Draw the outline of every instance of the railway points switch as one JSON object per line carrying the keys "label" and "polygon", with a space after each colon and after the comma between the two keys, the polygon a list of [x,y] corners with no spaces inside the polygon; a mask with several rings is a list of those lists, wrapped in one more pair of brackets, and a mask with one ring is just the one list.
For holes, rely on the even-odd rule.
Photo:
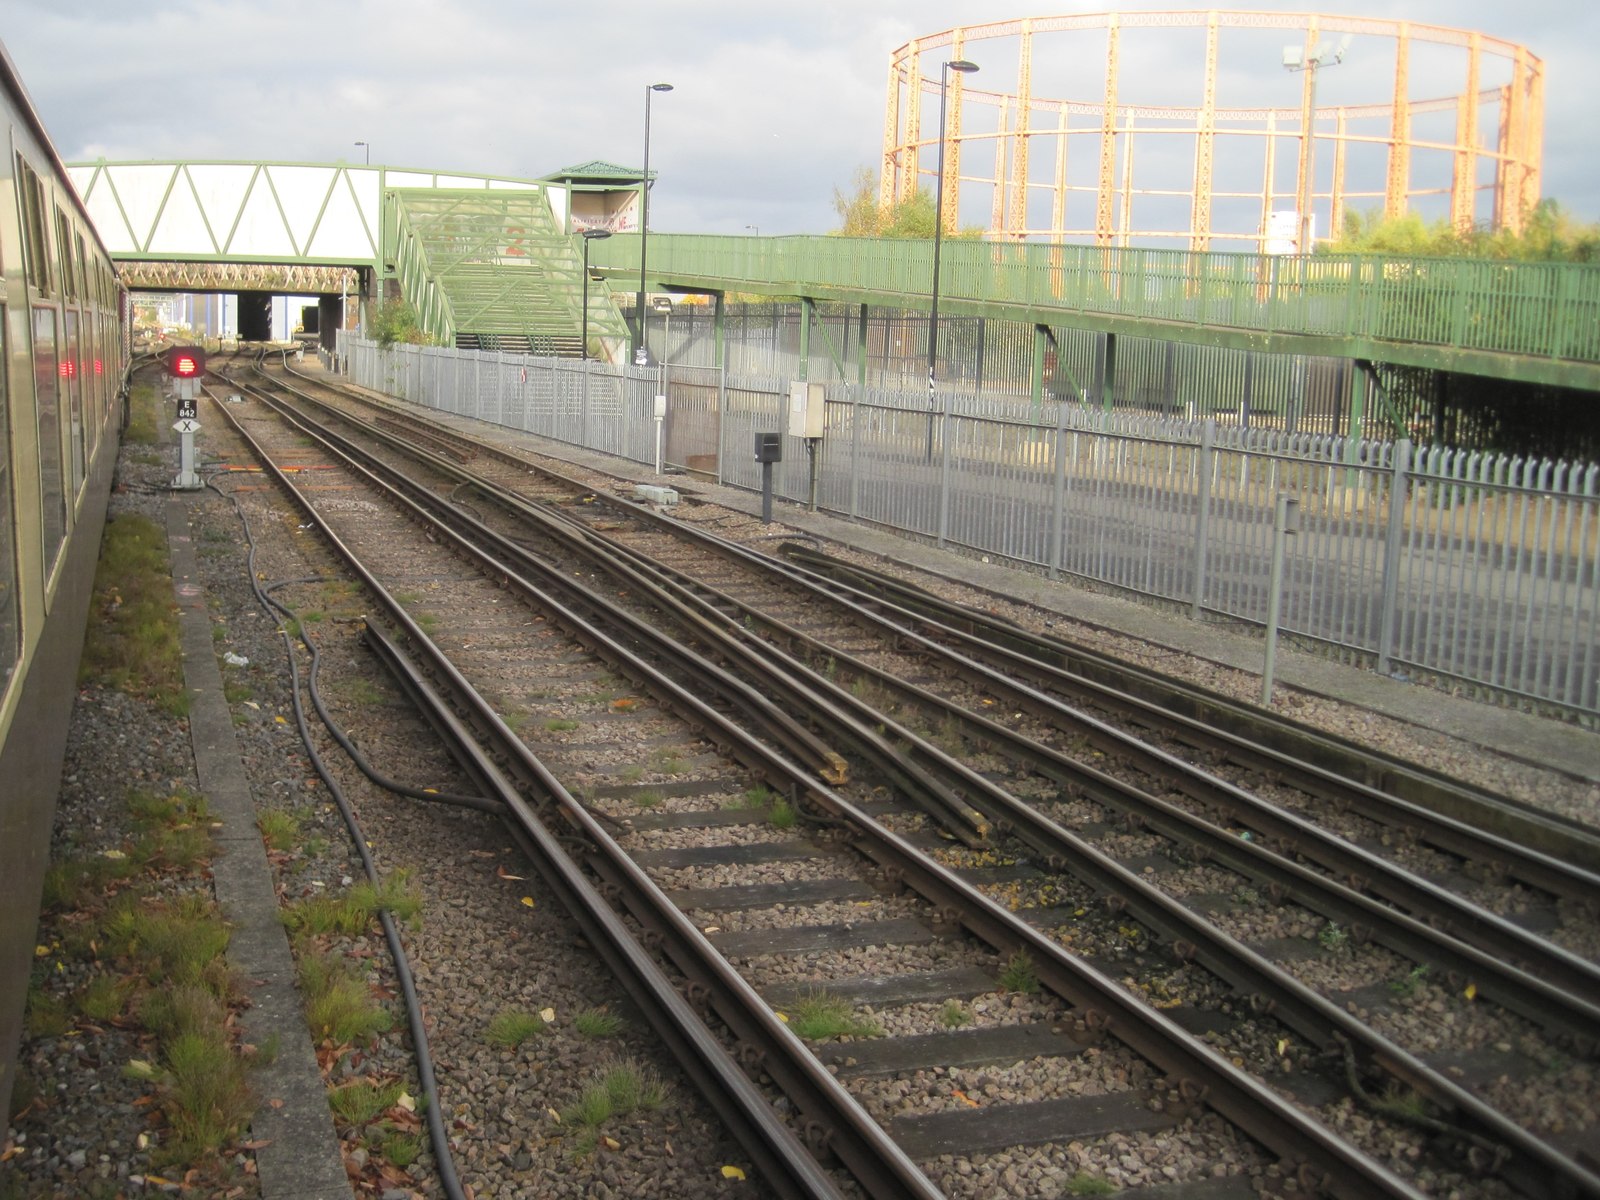
{"label": "railway points switch", "polygon": [[676,505],[679,501],[679,493],[674,489],[660,486],[639,484],[634,487],[635,500],[666,506]]}

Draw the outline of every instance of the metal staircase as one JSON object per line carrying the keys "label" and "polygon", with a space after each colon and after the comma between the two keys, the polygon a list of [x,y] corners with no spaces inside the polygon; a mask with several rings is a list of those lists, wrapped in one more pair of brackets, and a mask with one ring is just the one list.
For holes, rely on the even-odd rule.
{"label": "metal staircase", "polygon": [[[440,343],[458,347],[576,358],[582,356],[582,239],[564,234],[542,190],[485,190],[395,189],[385,239],[404,298],[414,307],[421,328]],[[601,359],[616,358],[627,339],[627,329],[605,282],[591,281],[588,289],[590,354]]]}

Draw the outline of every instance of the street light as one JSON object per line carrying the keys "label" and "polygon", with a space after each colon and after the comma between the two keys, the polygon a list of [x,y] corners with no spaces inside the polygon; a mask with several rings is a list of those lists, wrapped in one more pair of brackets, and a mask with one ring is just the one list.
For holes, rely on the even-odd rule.
{"label": "street light", "polygon": [[634,358],[636,367],[646,365],[648,355],[644,340],[646,272],[646,260],[650,182],[649,163],[650,121],[652,93],[673,91],[673,85],[664,82],[647,85],[645,97],[644,150],[644,163],[642,176],[640,236],[640,283],[637,301],[637,325]]}
{"label": "street light", "polygon": [[597,228],[587,228],[582,231],[583,256],[582,343],[581,357],[584,362],[588,360],[587,343],[587,333],[589,310],[589,302],[588,298],[590,275],[589,268],[589,248],[591,241],[612,237],[611,231]]}
{"label": "street light", "polygon": [[758,225],[746,225],[745,228],[753,233],[753,235],[759,237],[760,233]]}
{"label": "street light", "polygon": [[927,351],[929,387],[929,417],[927,443],[927,458],[931,462],[933,437],[933,415],[936,407],[935,389],[940,261],[943,222],[942,209],[946,130],[946,102],[949,72],[970,73],[978,71],[978,65],[966,60],[949,60],[941,64],[937,162],[935,194],[935,220],[931,293],[931,304]]}
{"label": "street light", "polygon": [[1336,47],[1326,47],[1314,40],[1308,48],[1295,45],[1285,46],[1283,52],[1283,65],[1289,72],[1304,72],[1306,76],[1303,101],[1302,124],[1302,151],[1297,189],[1297,202],[1299,219],[1298,254],[1309,254],[1312,250],[1311,237],[1314,170],[1314,130],[1317,69],[1321,67],[1337,65],[1342,61],[1351,41],[1351,35],[1346,34]]}
{"label": "street light", "polygon": [[663,314],[664,324],[663,346],[660,357],[662,361],[666,361],[669,352],[670,330],[670,320],[673,308],[672,300],[668,296],[658,295],[652,298],[651,306],[654,310]]}
{"label": "street light", "polygon": [[353,143],[356,146],[364,148],[365,164],[370,166],[370,145],[367,141],[358,140]]}

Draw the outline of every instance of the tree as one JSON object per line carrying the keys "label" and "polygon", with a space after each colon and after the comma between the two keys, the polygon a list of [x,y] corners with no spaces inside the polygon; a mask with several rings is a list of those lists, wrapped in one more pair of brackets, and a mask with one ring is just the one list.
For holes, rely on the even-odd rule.
{"label": "tree", "polygon": [[1583,224],[1566,213],[1555,200],[1540,201],[1527,214],[1521,231],[1476,229],[1462,234],[1442,219],[1428,224],[1415,212],[1384,220],[1376,210],[1368,212],[1346,211],[1338,238],[1318,249],[1330,253],[1365,253],[1410,257],[1471,257],[1507,261],[1550,262],[1600,262],[1600,224]]}
{"label": "tree", "polygon": [[410,304],[402,300],[391,300],[377,306],[371,315],[370,332],[379,345],[387,349],[397,343],[405,343],[427,345],[430,341],[428,335],[420,329],[415,312]]}
{"label": "tree", "polygon": [[[852,191],[846,193],[835,187],[834,204],[842,223],[834,233],[841,236],[931,239],[934,235],[935,209],[932,191],[920,188],[909,197],[893,203],[887,211],[879,207],[877,180],[869,167],[860,167],[852,179]],[[944,236],[967,239],[982,238],[982,228],[972,227]]]}

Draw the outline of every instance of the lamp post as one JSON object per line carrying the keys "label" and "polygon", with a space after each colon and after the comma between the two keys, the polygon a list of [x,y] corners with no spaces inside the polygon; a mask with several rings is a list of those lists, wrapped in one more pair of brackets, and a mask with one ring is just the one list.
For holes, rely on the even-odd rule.
{"label": "lamp post", "polygon": [[673,90],[673,84],[661,82],[647,85],[645,95],[644,150],[644,162],[641,183],[640,258],[640,284],[637,299],[637,324],[634,360],[636,366],[646,365],[648,355],[644,340],[644,328],[646,316],[645,292],[646,288],[646,261],[650,183],[649,160],[651,101],[653,92],[665,92]]}
{"label": "lamp post", "polygon": [[587,345],[587,333],[589,310],[589,301],[588,297],[590,276],[589,267],[589,245],[594,240],[612,237],[610,230],[595,228],[587,228],[582,231],[583,252],[582,327],[582,341],[581,358],[586,362],[588,358]]}
{"label": "lamp post", "polygon": [[977,65],[967,60],[949,60],[941,64],[937,162],[935,194],[935,227],[934,231],[930,318],[928,334],[927,355],[929,387],[929,418],[927,442],[927,458],[931,462],[933,437],[933,415],[936,409],[935,390],[940,262],[943,218],[942,207],[946,133],[946,104],[949,72],[972,73],[979,69]]}
{"label": "lamp post", "polygon": [[356,140],[353,144],[364,149],[364,161],[366,165],[370,165],[370,144],[362,140]]}
{"label": "lamp post", "polygon": [[746,225],[745,228],[753,233],[753,235],[759,237],[760,233],[758,225]]}
{"label": "lamp post", "polygon": [[1303,142],[1297,191],[1299,226],[1297,249],[1298,254],[1309,254],[1313,250],[1311,241],[1315,151],[1313,124],[1315,119],[1317,70],[1322,67],[1341,63],[1352,38],[1347,33],[1336,47],[1325,47],[1314,39],[1307,48],[1290,44],[1283,49],[1283,65],[1289,72],[1303,72],[1306,76],[1302,106],[1302,138]]}
{"label": "lamp post", "polygon": [[660,358],[664,362],[669,351],[670,329],[670,320],[673,308],[672,300],[668,296],[658,295],[652,299],[651,306],[654,310],[663,314],[664,324],[664,331],[662,351]]}

